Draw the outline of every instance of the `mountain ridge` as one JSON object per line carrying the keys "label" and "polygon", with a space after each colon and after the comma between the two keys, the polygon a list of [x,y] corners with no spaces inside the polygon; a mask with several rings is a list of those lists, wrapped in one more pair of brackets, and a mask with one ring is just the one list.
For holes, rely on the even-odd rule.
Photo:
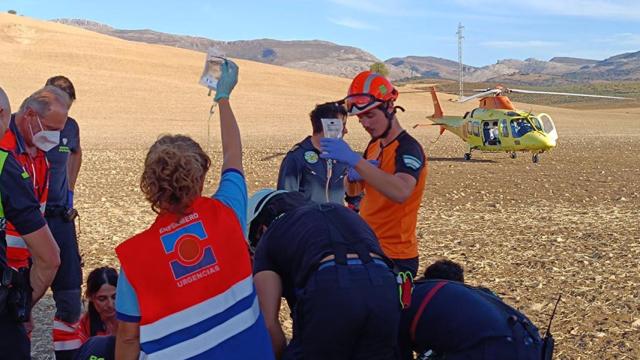
{"label": "mountain ridge", "polygon": [[[277,40],[268,38],[249,40],[222,41],[196,36],[170,34],[148,29],[133,30],[117,29],[105,24],[85,19],[53,19],[52,21],[85,29],[127,40],[178,47],[192,50],[205,51],[211,47],[217,48],[228,56],[238,58],[342,77],[352,77],[360,71],[367,70],[372,63],[383,62],[371,53],[356,47],[337,44],[323,40]],[[502,59],[493,64],[480,67],[464,65],[464,76],[467,81],[481,82],[485,81],[500,82],[505,81],[533,85],[597,81],[629,81],[640,80],[640,51],[615,55],[603,60],[586,59],[571,57],[553,57],[548,61],[530,58],[524,60],[512,59]],[[403,57],[393,57],[384,61],[389,71],[389,77],[394,80],[417,78],[458,79],[458,62],[440,57],[411,55]]]}

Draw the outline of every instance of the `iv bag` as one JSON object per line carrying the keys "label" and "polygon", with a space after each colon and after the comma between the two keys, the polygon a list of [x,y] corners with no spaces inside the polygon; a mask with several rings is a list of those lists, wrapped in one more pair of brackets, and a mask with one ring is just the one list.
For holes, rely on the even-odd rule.
{"label": "iv bag", "polygon": [[324,136],[326,138],[341,138],[343,133],[343,127],[344,125],[342,119],[332,118],[322,118],[321,121],[322,121]]}
{"label": "iv bag", "polygon": [[225,60],[224,53],[217,49],[212,47],[208,50],[204,69],[200,79],[199,83],[213,91],[215,91],[221,74],[220,66]]}

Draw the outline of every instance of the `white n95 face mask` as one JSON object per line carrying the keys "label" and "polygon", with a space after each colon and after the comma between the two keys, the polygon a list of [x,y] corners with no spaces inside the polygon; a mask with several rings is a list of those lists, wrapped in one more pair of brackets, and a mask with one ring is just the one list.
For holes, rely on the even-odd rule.
{"label": "white n95 face mask", "polygon": [[41,131],[34,135],[30,124],[30,129],[32,133],[33,141],[34,145],[44,152],[48,152],[60,143],[60,131],[44,130],[39,116],[37,116],[38,121],[41,128]]}

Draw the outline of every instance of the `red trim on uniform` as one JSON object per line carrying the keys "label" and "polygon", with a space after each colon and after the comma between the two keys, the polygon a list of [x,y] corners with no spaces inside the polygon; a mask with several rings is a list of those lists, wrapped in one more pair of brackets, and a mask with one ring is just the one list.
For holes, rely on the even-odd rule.
{"label": "red trim on uniform", "polygon": [[[14,133],[10,127],[0,139],[0,148],[4,149],[12,153],[17,161],[30,176],[34,190],[34,194],[43,212],[48,198],[49,176],[49,164],[46,158],[46,153],[38,149],[35,157],[31,157],[27,152],[20,152],[20,145],[18,142],[18,134]],[[6,254],[8,264],[15,268],[29,267],[29,263],[30,253],[28,249],[19,247],[7,246]],[[6,230],[6,234],[19,237],[21,236],[9,221]]]}
{"label": "red trim on uniform", "polygon": [[445,285],[447,284],[447,281],[441,281],[436,284],[427,294],[421,303],[419,308],[413,318],[410,329],[410,336],[412,341],[415,342],[415,333],[417,326],[419,320],[423,313],[426,306],[431,300],[436,293]]}

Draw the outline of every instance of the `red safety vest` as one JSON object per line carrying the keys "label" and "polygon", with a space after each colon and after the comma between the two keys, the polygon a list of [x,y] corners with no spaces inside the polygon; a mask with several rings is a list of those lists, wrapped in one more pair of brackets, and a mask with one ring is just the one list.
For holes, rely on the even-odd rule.
{"label": "red safety vest", "polygon": [[[24,152],[18,144],[16,136],[10,128],[0,140],[0,148],[13,154],[17,161],[21,164],[32,180],[35,195],[40,204],[41,211],[44,215],[48,195],[49,175],[49,167],[45,152],[38,149],[35,157],[31,157],[28,153]],[[28,267],[29,263],[30,253],[23,239],[12,224],[8,221],[6,230],[7,250],[7,260],[9,265],[15,268]]]}
{"label": "red safety vest", "polygon": [[[257,351],[249,346],[237,346],[241,344],[251,344],[253,339],[241,339],[251,333],[245,329],[260,327],[266,334],[266,328],[261,317],[253,283],[249,252],[240,224],[233,210],[217,200],[200,196],[193,204],[187,215],[160,214],[149,229],[131,238],[118,246],[116,252],[128,280],[135,291],[140,311],[140,339],[141,349],[148,358],[184,358],[197,355],[205,351]],[[236,335],[238,340],[223,350],[213,348]],[[266,345],[259,358],[272,358],[270,344]]]}

